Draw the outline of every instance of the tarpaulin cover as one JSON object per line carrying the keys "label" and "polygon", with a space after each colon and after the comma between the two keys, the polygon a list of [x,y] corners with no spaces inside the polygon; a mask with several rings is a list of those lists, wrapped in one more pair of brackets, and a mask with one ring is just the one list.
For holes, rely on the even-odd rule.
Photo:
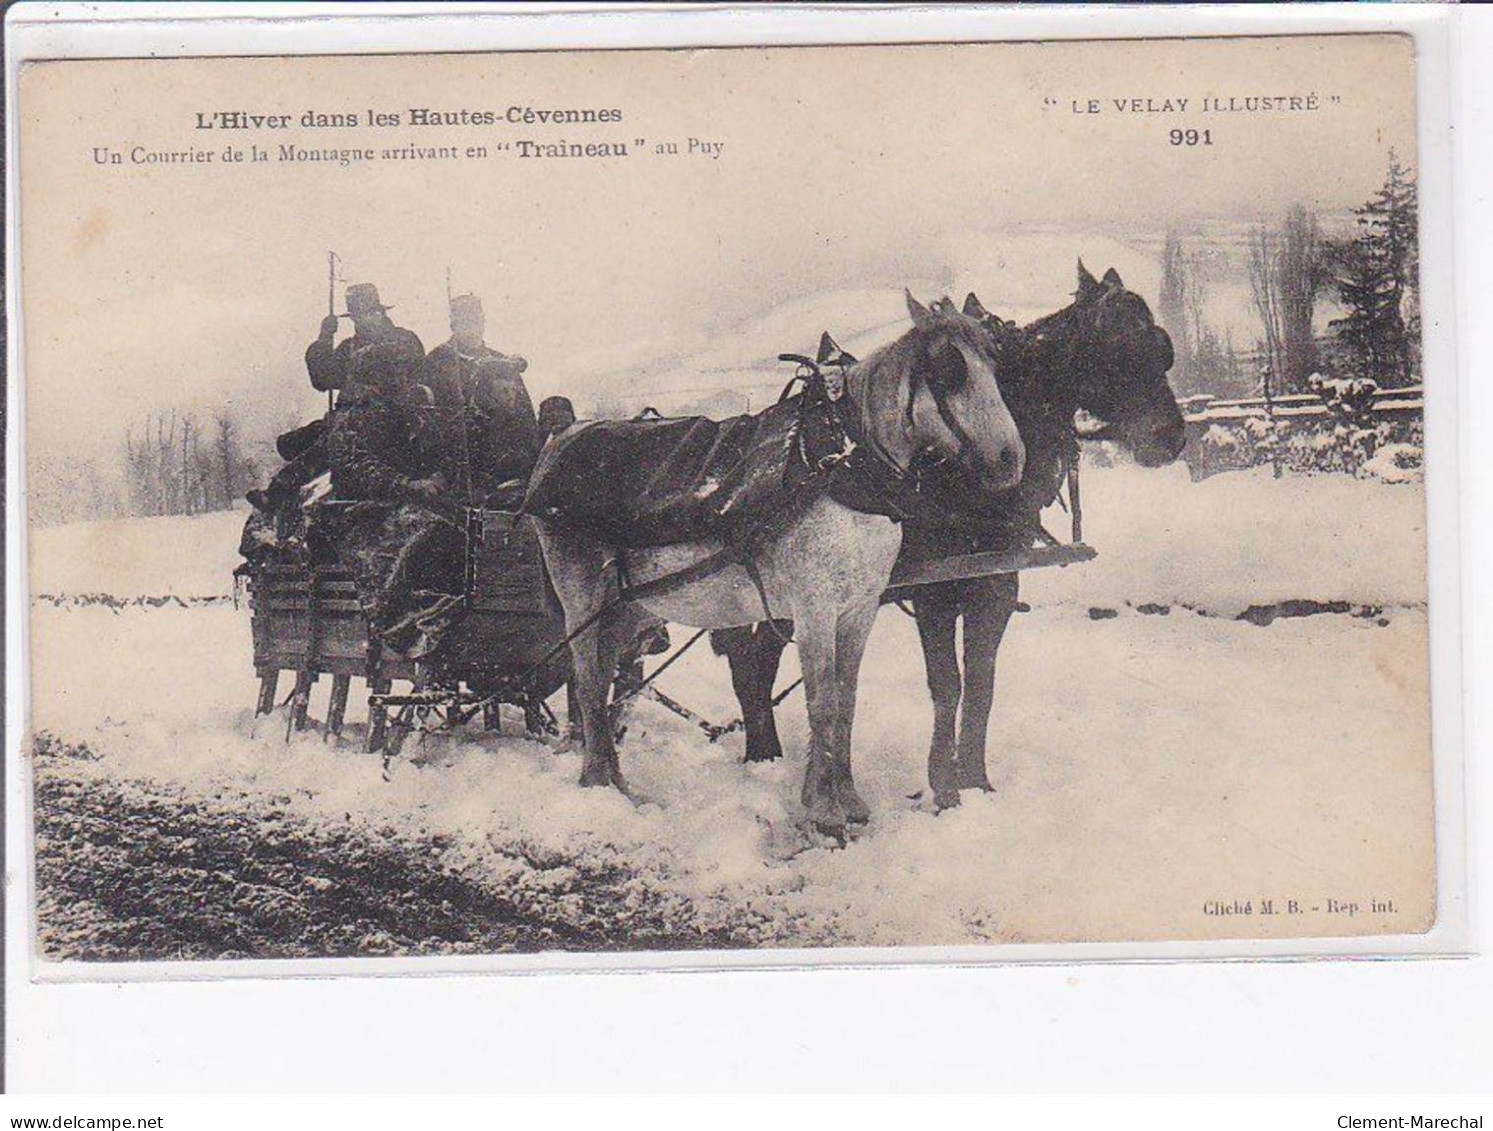
{"label": "tarpaulin cover", "polygon": [[797,454],[800,401],[795,397],[758,414],[717,421],[702,417],[590,422],[573,426],[548,441],[533,474],[523,508],[526,513],[578,527],[615,544],[636,547],[734,537],[746,532],[784,503],[794,486],[810,473]]}

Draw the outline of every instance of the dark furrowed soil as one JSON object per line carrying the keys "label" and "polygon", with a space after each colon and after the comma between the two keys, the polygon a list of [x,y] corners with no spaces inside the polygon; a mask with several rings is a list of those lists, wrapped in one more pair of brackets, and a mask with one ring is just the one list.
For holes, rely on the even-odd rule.
{"label": "dark furrowed soil", "polygon": [[650,900],[624,867],[534,858],[520,846],[504,850],[524,870],[564,869],[569,878],[560,886],[507,885],[464,873],[443,862],[449,843],[442,837],[413,838],[387,829],[315,823],[290,813],[280,804],[243,796],[189,797],[161,786],[52,775],[39,764],[36,805],[38,916],[42,956],[56,960],[183,960],[741,947],[756,945],[746,924],[739,930],[694,930],[686,907]]}

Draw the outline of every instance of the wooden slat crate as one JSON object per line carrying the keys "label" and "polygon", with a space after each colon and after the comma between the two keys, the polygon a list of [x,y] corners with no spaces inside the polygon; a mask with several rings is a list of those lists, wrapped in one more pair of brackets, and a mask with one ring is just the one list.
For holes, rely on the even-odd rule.
{"label": "wooden slat crate", "polygon": [[281,670],[362,677],[413,678],[413,665],[394,657],[378,658],[379,673],[370,672],[370,662],[376,658],[370,646],[368,627],[351,576],[339,567],[312,568],[293,565],[268,565],[254,572],[249,579],[255,666],[260,675]]}
{"label": "wooden slat crate", "polygon": [[471,510],[468,519],[468,589],[469,607],[473,612],[542,616],[553,616],[553,605],[549,593],[538,539],[529,520],[509,511]]}

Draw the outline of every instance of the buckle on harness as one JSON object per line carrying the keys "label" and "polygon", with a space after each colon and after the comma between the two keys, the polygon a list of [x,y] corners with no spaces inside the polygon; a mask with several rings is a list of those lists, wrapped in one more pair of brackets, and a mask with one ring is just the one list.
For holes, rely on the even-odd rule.
{"label": "buckle on harness", "polygon": [[817,461],[816,470],[823,472],[829,471],[847,462],[857,450],[858,446],[849,436],[845,436],[844,445],[840,451],[826,454]]}

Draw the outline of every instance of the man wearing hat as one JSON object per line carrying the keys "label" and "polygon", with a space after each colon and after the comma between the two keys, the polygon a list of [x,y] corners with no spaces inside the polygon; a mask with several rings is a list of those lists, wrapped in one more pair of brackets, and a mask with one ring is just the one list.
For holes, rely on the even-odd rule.
{"label": "man wearing hat", "polygon": [[576,414],[572,403],[568,397],[557,395],[544,398],[539,407],[538,416],[540,428],[547,435],[556,435],[562,432],[576,422]]}
{"label": "man wearing hat", "polygon": [[418,381],[424,354],[423,345],[415,334],[394,324],[386,312],[391,308],[382,303],[376,286],[368,282],[348,285],[346,292],[347,315],[353,321],[354,335],[334,345],[339,318],[332,314],[323,319],[318,337],[305,351],[306,365],[313,387],[320,391],[342,390],[359,378],[392,392],[411,390]]}
{"label": "man wearing hat", "polygon": [[308,374],[318,390],[339,389],[336,410],[329,415],[327,445],[334,498],[349,505],[327,512],[320,522],[343,564],[352,572],[358,596],[374,633],[390,651],[413,657],[429,657],[460,610],[464,539],[461,517],[446,501],[449,485],[440,472],[441,448],[430,434],[430,393],[420,381],[425,351],[416,335],[393,324],[372,284],[349,285],[346,302],[355,327],[353,336],[334,346],[336,318],[324,319],[321,335],[306,352]]}
{"label": "man wearing hat", "polygon": [[496,351],[484,343],[485,319],[481,299],[465,293],[450,299],[451,338],[426,356],[421,380],[431,392],[433,415],[439,426],[427,432],[427,442],[433,442],[441,449],[443,477],[455,494],[450,501],[457,505],[497,505],[492,497],[501,483],[526,479],[534,464],[543,438],[522,374],[528,366],[525,358]]}
{"label": "man wearing hat", "polygon": [[431,389],[437,406],[457,407],[471,402],[475,391],[477,370],[481,362],[494,363],[484,367],[496,379],[510,385],[528,407],[529,416],[533,416],[533,407],[521,376],[527,368],[527,361],[521,356],[504,354],[487,346],[484,340],[485,318],[481,299],[472,293],[454,296],[450,302],[451,338],[430,352],[425,361],[423,382]]}
{"label": "man wearing hat", "polygon": [[[365,393],[376,388],[401,400],[416,392],[424,347],[416,335],[392,324],[373,284],[361,283],[348,286],[345,300],[356,331],[339,345],[333,345],[340,318],[329,314],[322,322],[319,337],[305,350],[306,365],[313,387],[319,391],[342,390],[354,382],[355,375],[361,375]],[[295,525],[298,491],[328,469],[327,438],[329,421],[322,418],[280,435],[277,440],[277,451],[286,464],[272,477],[266,491],[250,491],[248,499],[256,508],[276,518],[278,526]]]}

